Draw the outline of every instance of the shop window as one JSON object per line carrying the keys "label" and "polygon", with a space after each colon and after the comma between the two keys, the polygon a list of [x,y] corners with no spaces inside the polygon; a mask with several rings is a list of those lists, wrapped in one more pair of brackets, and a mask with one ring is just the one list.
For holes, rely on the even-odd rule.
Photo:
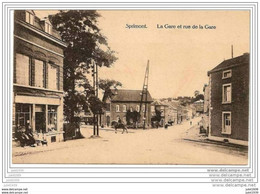
{"label": "shop window", "polygon": [[48,66],[48,87],[49,89],[58,90],[59,88],[59,74],[58,67],[55,65],[49,63]]}
{"label": "shop window", "polygon": [[35,60],[35,86],[38,87],[44,87],[44,62],[39,60]]}
{"label": "shop window", "polygon": [[48,109],[48,131],[58,130],[57,129],[57,106],[50,106],[49,104]]}
{"label": "shop window", "polygon": [[30,82],[30,58],[27,56],[22,54],[16,53],[16,82],[17,84],[26,85],[31,85],[29,84]]}
{"label": "shop window", "polygon": [[21,130],[27,130],[29,127],[29,125],[32,126],[31,123],[31,115],[32,109],[31,105],[27,104],[21,104],[17,103],[15,109],[15,121],[16,129]]}

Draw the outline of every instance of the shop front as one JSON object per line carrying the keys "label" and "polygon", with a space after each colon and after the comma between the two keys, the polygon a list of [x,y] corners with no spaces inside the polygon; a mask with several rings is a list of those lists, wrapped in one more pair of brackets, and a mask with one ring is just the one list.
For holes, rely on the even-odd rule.
{"label": "shop front", "polygon": [[58,142],[63,140],[63,112],[62,101],[63,101],[62,97],[51,98],[49,97],[38,97],[17,95],[14,97],[13,114],[13,135],[14,139],[17,139],[17,135],[22,131],[27,131],[32,132],[34,138],[37,142],[46,141],[47,143]]}

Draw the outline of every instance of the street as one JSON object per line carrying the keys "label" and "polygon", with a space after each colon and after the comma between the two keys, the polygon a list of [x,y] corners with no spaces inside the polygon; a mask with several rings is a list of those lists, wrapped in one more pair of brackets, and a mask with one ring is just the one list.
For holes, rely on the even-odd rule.
{"label": "street", "polygon": [[55,143],[51,143],[47,146],[31,147],[27,147],[23,148],[19,147],[13,149],[13,163],[25,163],[78,164],[184,164],[241,164],[246,165],[248,161],[247,157],[247,152],[239,149],[228,147],[189,141],[184,140],[187,134],[188,129],[199,124],[200,118],[193,119],[193,125],[191,126],[189,121],[181,123],[183,124],[171,126],[167,129],[162,128],[156,129],[149,129],[145,130],[141,129],[128,129],[129,133],[122,134],[122,129],[119,129],[117,135],[113,129],[100,129],[100,138],[89,138],[93,132],[92,127],[83,125],[80,132],[86,137],[82,139],[70,140],[65,142]]}

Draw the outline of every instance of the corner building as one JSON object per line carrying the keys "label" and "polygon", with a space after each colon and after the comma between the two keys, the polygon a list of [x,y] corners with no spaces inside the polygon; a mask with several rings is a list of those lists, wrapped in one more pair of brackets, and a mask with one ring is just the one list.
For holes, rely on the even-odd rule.
{"label": "corner building", "polygon": [[63,52],[67,45],[62,41],[60,35],[52,27],[51,23],[47,18],[41,19],[36,16],[34,11],[28,10],[20,10],[14,12],[14,44],[13,89],[13,139],[15,134],[19,128],[31,126],[33,134],[36,139],[45,139],[49,143],[63,140],[63,59],[64,57]]}

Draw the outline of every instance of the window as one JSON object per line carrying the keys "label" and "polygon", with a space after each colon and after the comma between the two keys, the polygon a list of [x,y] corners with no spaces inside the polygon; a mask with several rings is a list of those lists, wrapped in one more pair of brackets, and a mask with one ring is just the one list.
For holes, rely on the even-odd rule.
{"label": "window", "polygon": [[131,106],[130,108],[130,112],[133,112],[133,108]]}
{"label": "window", "polygon": [[136,111],[139,112],[140,110],[140,106],[138,105],[136,105]]}
{"label": "window", "polygon": [[143,105],[142,108],[143,112],[145,112],[145,105]]}
{"label": "window", "polygon": [[120,112],[120,108],[119,105],[116,105],[116,112]]}
{"label": "window", "polygon": [[59,84],[58,67],[49,63],[48,66],[48,88],[50,89],[57,90],[59,89],[59,85],[57,84]]}
{"label": "window", "polygon": [[50,35],[51,33],[51,25],[49,23],[45,22],[45,32],[49,33]]}
{"label": "window", "polygon": [[127,112],[127,108],[126,105],[123,105],[123,112]]}
{"label": "window", "polygon": [[50,106],[49,104],[48,109],[48,131],[57,130],[57,106]]}
{"label": "window", "polygon": [[151,106],[151,112],[155,112],[155,106]]}
{"label": "window", "polygon": [[44,87],[44,62],[39,60],[35,60],[35,86],[38,87]]}
{"label": "window", "polygon": [[232,76],[232,71],[230,70],[225,70],[227,71],[223,71],[222,79],[229,78]]}
{"label": "window", "polygon": [[17,129],[27,129],[30,124],[31,126],[31,115],[32,109],[31,105],[27,104],[16,104],[15,117],[15,124]]}
{"label": "window", "polygon": [[29,85],[30,81],[30,58],[28,56],[17,53],[16,56],[16,83],[23,85]]}
{"label": "window", "polygon": [[232,96],[231,91],[231,84],[224,84],[223,87],[223,97],[222,102],[225,103],[231,103],[231,99],[232,101],[231,96]]}
{"label": "window", "polygon": [[110,103],[106,103],[106,111],[110,111]]}
{"label": "window", "polygon": [[222,133],[227,134],[231,134],[231,112],[223,112],[222,115]]}
{"label": "window", "polygon": [[26,11],[26,22],[32,25],[34,24],[34,15],[31,13]]}

